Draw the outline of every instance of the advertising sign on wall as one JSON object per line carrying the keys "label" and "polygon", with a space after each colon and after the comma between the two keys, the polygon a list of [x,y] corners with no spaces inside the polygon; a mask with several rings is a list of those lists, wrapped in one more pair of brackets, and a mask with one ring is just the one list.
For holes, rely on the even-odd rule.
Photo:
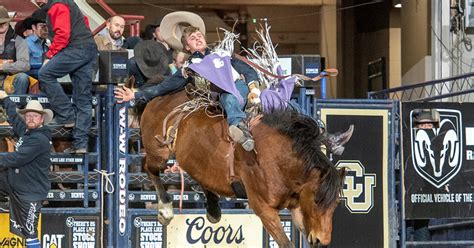
{"label": "advertising sign on wall", "polygon": [[[474,104],[470,103],[416,103],[408,102],[402,104],[403,146],[403,167],[405,212],[408,219],[431,218],[445,218],[474,217],[474,199],[472,187],[474,183],[474,158],[473,154],[474,148]],[[417,114],[421,109],[434,110],[439,114],[439,127],[423,128],[417,125]]]}
{"label": "advertising sign on wall", "polygon": [[[0,247],[19,248],[25,247],[26,243],[25,239],[22,238],[11,233],[10,232],[10,220],[9,213],[0,213]],[[41,230],[40,226],[41,222],[41,218],[40,216],[39,225],[39,233]]]}
{"label": "advertising sign on wall", "polygon": [[263,241],[263,227],[259,218],[253,214],[223,214],[219,223],[215,224],[208,222],[204,214],[188,214],[186,215],[176,215],[167,227],[166,234],[166,241],[167,247],[231,247],[235,248],[240,247],[262,247]]}
{"label": "advertising sign on wall", "polygon": [[44,221],[42,227],[42,241],[43,247],[53,248],[65,248],[72,247],[70,248],[89,247],[100,247],[100,241],[99,237],[100,231],[99,220],[99,216],[82,216],[58,214],[43,214]]}
{"label": "advertising sign on wall", "polygon": [[[394,243],[390,233],[390,227],[389,186],[388,182],[390,177],[389,166],[389,157],[391,134],[391,117],[392,105],[387,104],[385,108],[380,104],[372,109],[371,104],[350,104],[350,108],[341,108],[339,103],[318,103],[317,110],[330,133],[334,133],[347,130],[350,125],[354,125],[354,131],[350,140],[345,146],[343,156],[331,155],[333,163],[339,168],[345,167],[346,174],[341,201],[336,210],[334,215],[331,247],[391,247]],[[370,235],[367,234],[370,229]]]}
{"label": "advertising sign on wall", "polygon": [[165,241],[164,238],[164,227],[158,222],[156,214],[155,216],[136,216],[132,217],[133,221],[132,228],[132,243],[133,247],[147,248],[151,247],[155,248],[162,247],[167,247],[163,245]]}

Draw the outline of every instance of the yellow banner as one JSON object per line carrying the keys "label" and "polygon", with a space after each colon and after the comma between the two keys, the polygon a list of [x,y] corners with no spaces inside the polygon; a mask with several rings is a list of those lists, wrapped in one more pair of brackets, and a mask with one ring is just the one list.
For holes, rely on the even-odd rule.
{"label": "yellow banner", "polygon": [[167,247],[205,247],[209,248],[216,247],[230,247],[234,248],[241,247],[262,247],[263,241],[263,227],[261,221],[256,215],[250,214],[229,214],[223,215],[219,223],[215,224],[208,222],[205,215],[195,214],[196,215],[188,214],[184,215],[176,215],[166,229],[166,237]]}
{"label": "yellow banner", "polygon": [[[11,233],[10,232],[10,218],[9,213],[0,213],[0,247],[18,248],[22,248],[26,246],[26,240],[18,236]],[[40,238],[41,228],[41,214],[38,226],[38,238]]]}

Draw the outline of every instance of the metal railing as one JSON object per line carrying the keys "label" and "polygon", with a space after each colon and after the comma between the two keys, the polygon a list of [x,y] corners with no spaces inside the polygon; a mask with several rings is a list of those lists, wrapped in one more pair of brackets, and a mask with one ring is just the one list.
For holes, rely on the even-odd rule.
{"label": "metal railing", "polygon": [[402,101],[420,101],[425,102],[439,100],[443,99],[443,101],[452,102],[470,102],[474,99],[470,97],[470,93],[474,93],[474,80],[473,82],[474,72],[447,78],[423,82],[415,84],[392,88],[368,93],[368,99],[390,99]]}

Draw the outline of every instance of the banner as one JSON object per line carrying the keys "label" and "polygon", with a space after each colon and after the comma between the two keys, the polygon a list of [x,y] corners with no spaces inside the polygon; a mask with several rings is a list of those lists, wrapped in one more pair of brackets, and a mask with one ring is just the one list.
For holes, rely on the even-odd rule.
{"label": "banner", "polygon": [[[21,237],[15,235],[11,233],[10,232],[10,217],[9,213],[0,213],[0,247],[17,248],[21,248],[26,246],[26,240]],[[38,233],[42,232],[41,231],[41,214],[40,217],[38,227]]]}
{"label": "banner", "polygon": [[217,224],[213,224],[207,221],[205,214],[188,214],[184,215],[176,215],[167,227],[166,234],[166,247],[205,247],[209,248],[214,247],[230,247],[234,248],[241,247],[262,247],[263,241],[263,227],[259,218],[253,214],[223,214],[221,219]]}
{"label": "banner", "polygon": [[165,247],[164,232],[163,230],[166,229],[158,222],[156,214],[153,216],[135,216],[132,218],[133,222],[132,227],[132,235],[131,239],[132,243],[132,247],[143,248],[158,248]]}
{"label": "banner", "polygon": [[[354,125],[354,131],[350,140],[345,146],[345,150],[342,156],[331,155],[334,164],[339,168],[345,167],[347,171],[340,203],[336,209],[334,216],[331,247],[382,247],[390,247],[394,242],[390,234],[389,189],[389,154],[392,129],[391,111],[392,105],[382,105],[383,109],[371,109],[371,104],[350,104],[351,108],[340,108],[341,103],[318,103],[318,111],[322,119],[325,123],[330,134],[347,130],[350,125]],[[381,104],[373,108],[380,108]]]}
{"label": "banner", "polygon": [[44,222],[42,228],[43,230],[41,234],[43,247],[67,248],[94,247],[100,247],[100,240],[99,236],[100,232],[99,220],[99,216],[82,216],[59,214],[43,214]]}
{"label": "banner", "polygon": [[[473,202],[474,202],[472,185],[474,184],[474,104],[470,103],[416,103],[408,102],[402,104],[403,159],[403,168],[405,212],[407,219],[474,217]],[[435,109],[440,115],[440,124],[438,128],[423,129],[416,126],[414,117],[416,112],[421,109]]]}

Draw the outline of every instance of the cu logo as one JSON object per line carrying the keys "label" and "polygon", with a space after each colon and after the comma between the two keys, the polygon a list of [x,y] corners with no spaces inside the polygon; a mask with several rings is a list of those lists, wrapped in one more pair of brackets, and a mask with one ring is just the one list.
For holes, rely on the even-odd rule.
{"label": "cu logo", "polygon": [[213,58],[213,63],[215,68],[218,69],[222,68],[224,66],[224,62],[223,60],[219,58],[215,58],[214,60]]}
{"label": "cu logo", "polygon": [[376,174],[370,173],[365,173],[365,169],[363,165],[358,161],[348,161],[341,160],[335,165],[340,168],[345,166],[347,174],[346,174],[344,185],[342,198],[345,202],[346,208],[352,213],[369,213],[373,207],[374,203],[374,189],[376,185]]}

